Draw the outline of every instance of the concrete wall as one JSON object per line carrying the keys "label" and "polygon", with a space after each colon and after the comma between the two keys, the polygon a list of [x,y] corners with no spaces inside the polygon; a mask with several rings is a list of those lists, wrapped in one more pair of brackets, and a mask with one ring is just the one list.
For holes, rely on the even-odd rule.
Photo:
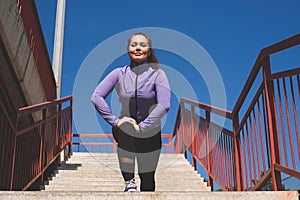
{"label": "concrete wall", "polygon": [[31,105],[47,101],[46,96],[41,80],[30,45],[30,43],[28,40],[25,29],[16,0],[0,0],[0,35],[3,41],[6,50],[12,65],[14,71],[21,86],[24,95],[28,105]]}

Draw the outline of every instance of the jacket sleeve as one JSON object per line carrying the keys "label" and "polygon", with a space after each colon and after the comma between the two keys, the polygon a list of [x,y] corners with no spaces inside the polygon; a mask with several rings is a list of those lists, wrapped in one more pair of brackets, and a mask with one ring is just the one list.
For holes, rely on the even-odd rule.
{"label": "jacket sleeve", "polygon": [[104,78],[98,85],[93,93],[91,97],[91,101],[94,105],[96,109],[99,113],[110,125],[115,126],[119,120],[118,117],[113,114],[110,108],[106,102],[105,99],[112,91],[118,82],[121,71],[119,69],[115,69]]}
{"label": "jacket sleeve", "polygon": [[142,132],[146,131],[152,127],[154,127],[160,124],[160,119],[169,111],[170,105],[170,96],[171,98],[169,82],[166,75],[164,71],[160,70],[155,82],[155,87],[156,93],[157,103],[155,107],[150,113],[146,119],[139,123],[140,128]]}

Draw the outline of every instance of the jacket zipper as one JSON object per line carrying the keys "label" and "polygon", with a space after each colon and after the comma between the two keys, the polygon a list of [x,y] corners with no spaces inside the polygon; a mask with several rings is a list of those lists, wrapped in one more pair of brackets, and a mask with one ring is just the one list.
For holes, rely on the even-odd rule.
{"label": "jacket zipper", "polygon": [[137,71],[135,83],[135,120],[137,120],[138,106],[138,99],[137,101],[138,97],[137,99],[138,92],[137,90],[138,82],[138,78],[139,70],[137,66]]}

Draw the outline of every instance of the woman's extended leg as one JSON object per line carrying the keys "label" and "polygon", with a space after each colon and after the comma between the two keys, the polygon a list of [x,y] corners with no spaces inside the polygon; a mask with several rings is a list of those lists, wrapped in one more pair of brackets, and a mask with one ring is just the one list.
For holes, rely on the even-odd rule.
{"label": "woman's extended leg", "polygon": [[160,155],[160,150],[157,150],[157,151],[146,153],[137,153],[136,157],[137,157],[138,170],[139,176],[141,180],[140,190],[143,191],[155,191],[155,173]]}
{"label": "woman's extended leg", "polygon": [[162,143],[161,138],[161,132],[157,130],[156,134],[146,133],[141,133],[146,136],[147,134],[152,136],[148,138],[140,138],[136,139],[136,148],[137,152],[136,154],[138,167],[138,171],[141,181],[140,191],[155,191],[155,173],[158,163],[161,151],[161,147]]}

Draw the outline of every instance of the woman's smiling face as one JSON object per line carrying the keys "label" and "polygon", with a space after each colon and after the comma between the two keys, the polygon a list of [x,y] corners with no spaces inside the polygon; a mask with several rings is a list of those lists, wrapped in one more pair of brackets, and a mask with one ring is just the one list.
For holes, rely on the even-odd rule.
{"label": "woman's smiling face", "polygon": [[141,35],[134,35],[130,40],[128,47],[128,53],[132,61],[140,63],[140,62],[144,62],[150,54],[150,49],[147,38],[145,36]]}

